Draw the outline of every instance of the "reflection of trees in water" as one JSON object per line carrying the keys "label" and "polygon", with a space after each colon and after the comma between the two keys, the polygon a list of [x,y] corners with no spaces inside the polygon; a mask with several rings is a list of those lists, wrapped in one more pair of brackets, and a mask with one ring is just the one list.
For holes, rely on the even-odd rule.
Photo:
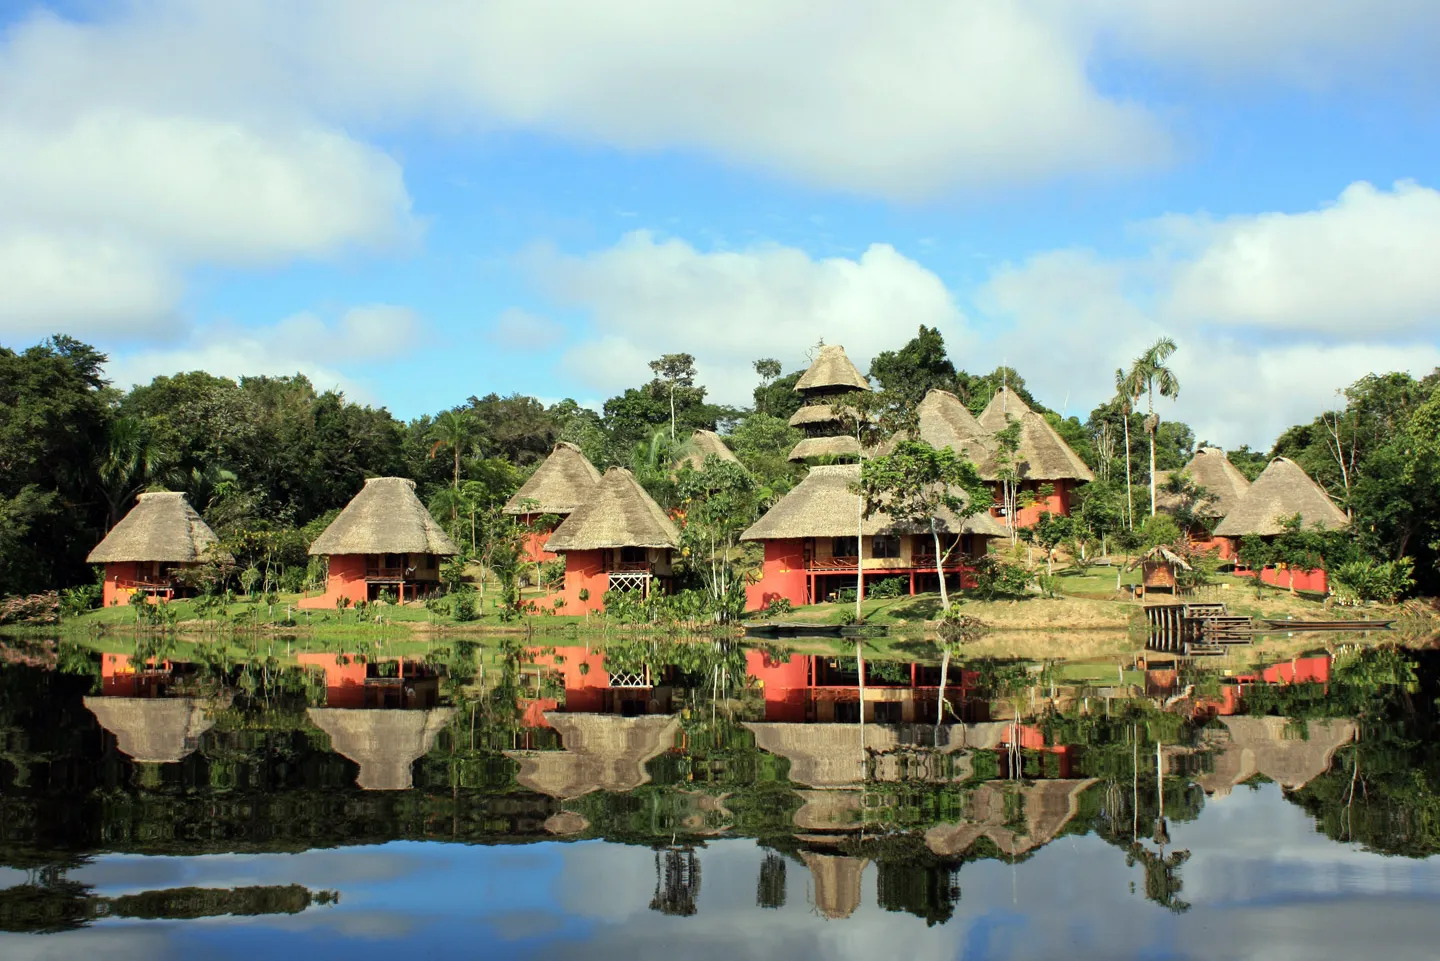
{"label": "reflection of trees in water", "polygon": [[655,893],[650,904],[650,909],[666,915],[691,916],[697,913],[696,901],[699,895],[701,879],[699,859],[692,848],[657,850],[655,857],[657,879]]}
{"label": "reflection of trees in water", "polygon": [[928,927],[950,921],[961,895],[958,879],[959,868],[929,859],[919,861],[882,861],[877,864],[877,903],[885,911],[910,913],[925,920]]}
{"label": "reflection of trees in water", "polygon": [[783,908],[786,902],[786,859],[773,852],[767,852],[761,864],[757,886],[756,903],[758,907],[772,909]]}
{"label": "reflection of trees in water", "polygon": [[1187,912],[1191,905],[1179,897],[1183,884],[1179,869],[1191,857],[1188,850],[1174,851],[1167,855],[1163,851],[1153,852],[1139,844],[1134,844],[1127,853],[1127,867],[1133,867],[1138,863],[1143,865],[1145,897],[1177,914]]}

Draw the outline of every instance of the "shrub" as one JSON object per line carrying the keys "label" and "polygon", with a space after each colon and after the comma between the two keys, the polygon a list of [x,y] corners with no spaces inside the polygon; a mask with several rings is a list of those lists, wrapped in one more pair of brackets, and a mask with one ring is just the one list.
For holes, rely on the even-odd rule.
{"label": "shrub", "polygon": [[789,598],[776,596],[770,599],[765,606],[764,613],[769,616],[777,616],[791,613],[793,610],[793,605]]}
{"label": "shrub", "polygon": [[445,598],[437,596],[432,596],[427,598],[424,604],[426,610],[430,613],[441,616],[448,616],[451,612],[451,605]]}
{"label": "shrub", "polygon": [[976,595],[988,601],[1003,597],[1020,597],[1026,595],[1031,581],[1031,574],[1021,565],[1003,560],[993,554],[977,559],[975,566],[976,587],[973,589]]}
{"label": "shrub", "polygon": [[478,616],[476,608],[476,594],[474,590],[462,588],[454,592],[451,606],[454,618],[458,622],[468,622],[476,620]]}
{"label": "shrub", "polygon": [[871,585],[867,585],[867,595],[874,598],[887,599],[900,598],[908,593],[908,579],[896,576],[883,578]]}
{"label": "shrub", "polygon": [[1413,560],[1407,556],[1394,561],[1378,562],[1368,557],[1341,565],[1330,573],[1337,601],[1343,605],[1353,605],[1370,601],[1383,601],[1392,603],[1414,588]]}
{"label": "shrub", "polygon": [[103,586],[97,583],[93,583],[62,590],[59,595],[60,612],[63,617],[73,617],[100,606],[103,596]]}

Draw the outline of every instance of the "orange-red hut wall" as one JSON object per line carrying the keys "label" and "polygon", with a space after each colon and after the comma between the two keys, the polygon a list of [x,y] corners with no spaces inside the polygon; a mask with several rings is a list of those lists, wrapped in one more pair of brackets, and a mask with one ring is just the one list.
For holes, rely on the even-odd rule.
{"label": "orange-red hut wall", "polygon": [[760,579],[754,583],[747,585],[747,610],[760,610],[776,599],[785,599],[798,606],[808,603],[806,592],[806,576],[803,539],[777,539],[764,541],[764,557]]}
{"label": "orange-red hut wall", "polygon": [[[1042,514],[1047,513],[1069,516],[1071,509],[1071,496],[1074,486],[1074,481],[1061,479],[1047,482],[1053,486],[1053,493],[1044,498],[1036,497],[1034,503],[1017,512],[1016,527],[1027,528],[1037,524]],[[1003,488],[997,483],[995,490],[996,508],[991,510],[994,516],[1000,517],[1000,506],[1003,506]],[[1025,482],[1022,488],[1022,493],[1028,493],[1033,497],[1040,486],[1041,482]]]}
{"label": "orange-red hut wall", "polygon": [[[587,612],[601,612],[604,608],[603,598],[609,587],[609,575],[605,569],[604,552],[600,550],[578,550],[565,552],[566,560],[565,580],[561,594],[565,602],[559,613],[566,614],[583,614]],[[587,592],[587,599],[581,599],[581,591]]]}
{"label": "orange-red hut wall", "polygon": [[340,598],[348,598],[351,604],[368,599],[368,587],[366,579],[366,555],[333,555],[328,558],[328,579],[325,593],[316,597],[302,598],[296,605],[303,609],[335,609]]}

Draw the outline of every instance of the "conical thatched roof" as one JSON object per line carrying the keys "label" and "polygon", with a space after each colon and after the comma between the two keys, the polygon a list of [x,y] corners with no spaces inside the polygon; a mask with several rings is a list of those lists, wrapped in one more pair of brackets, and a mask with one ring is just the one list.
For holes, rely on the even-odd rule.
{"label": "conical thatched roof", "polygon": [[585,502],[600,481],[601,475],[576,445],[559,441],[548,456],[525,483],[505,504],[503,512],[509,514],[569,514]]}
{"label": "conical thatched roof", "polygon": [[[1007,427],[1007,416],[1021,424],[1018,453],[1021,479],[1041,481],[1068,479],[1088,482],[1095,479],[1092,471],[1042,415],[1032,410],[1010,388],[1002,388],[993,397],[977,421],[992,435]],[[999,450],[992,437],[989,447],[993,450]]]}
{"label": "conical thatched roof", "polygon": [[[1037,848],[1051,841],[1078,812],[1080,797],[1097,779],[1041,780],[1029,785],[992,781],[982,783],[970,796],[964,822],[937,825],[926,832],[926,845],[937,855],[948,858],[962,856],[982,837],[987,837],[1006,855],[1015,856]],[[1016,828],[1007,814],[1007,794],[1018,793],[1023,805],[1025,821],[1023,830]]]}
{"label": "conical thatched roof", "polygon": [[[831,789],[857,784],[865,780],[859,726],[855,724],[772,722],[746,722],[743,726],[753,733],[758,748],[790,760],[790,781],[809,787]],[[899,765],[887,766],[884,758],[873,756],[915,744],[917,725],[886,725],[869,723],[864,726],[864,749],[874,766],[871,777],[881,780],[918,779],[922,777],[912,762],[904,772]],[[947,725],[941,729],[940,753],[948,753],[967,746],[967,732],[964,725]],[[924,725],[927,735],[933,729]]]}
{"label": "conical thatched roof", "polygon": [[861,882],[864,870],[869,863],[868,859],[834,856],[802,851],[801,857],[812,873],[815,907],[828,919],[840,919],[849,917],[859,907],[861,900]]}
{"label": "conical thatched roof", "polygon": [[859,457],[861,448],[855,437],[847,435],[803,438],[794,446],[788,456],[790,461],[801,461],[809,458],[826,456],[835,457]]}
{"label": "conical thatched roof", "polygon": [[1197,778],[1197,782],[1207,794],[1223,798],[1236,786],[1258,774],[1264,775],[1288,790],[1297,789],[1329,770],[1335,751],[1355,738],[1356,728],[1354,721],[1345,719],[1306,722],[1306,736],[1302,739],[1297,732],[1288,731],[1290,720],[1280,717],[1225,717],[1220,719],[1226,730],[1214,747],[1212,770]]}
{"label": "conical thatched roof", "polygon": [[421,710],[310,708],[307,712],[312,722],[330,736],[333,750],[359,765],[357,783],[363,790],[408,790],[413,786],[412,770],[414,762],[431,750],[436,734],[447,724],[454,713],[454,708],[445,707]]}
{"label": "conical thatched roof", "polygon": [[1324,491],[1295,462],[1277,456],[1238,500],[1216,528],[1215,535],[1233,537],[1250,535],[1273,536],[1284,532],[1279,519],[1300,514],[1302,528],[1309,529],[1318,524],[1328,531],[1348,527],[1349,521]]}
{"label": "conical thatched roof", "polygon": [[[756,540],[803,537],[838,537],[855,536],[861,499],[849,489],[859,478],[860,466],[855,464],[816,466],[758,521],[742,534],[742,540]],[[942,531],[996,537],[1005,536],[1005,529],[986,511],[982,511],[960,524],[948,511],[941,515]],[[864,535],[896,532],[894,521],[878,511],[859,526]]]}
{"label": "conical thatched roof", "polygon": [[706,459],[712,455],[723,461],[741,463],[719,435],[712,431],[702,429],[695,431],[687,445],[687,452],[677,463],[677,467],[688,464],[697,471],[703,469]]}
{"label": "conical thatched roof", "polygon": [[855,389],[870,390],[869,382],[852,363],[841,345],[825,345],[820,347],[817,357],[796,383],[795,390],[801,392],[823,392],[827,390],[842,391]]}
{"label": "conical thatched roof", "polygon": [[171,763],[180,761],[197,749],[201,735],[214,725],[216,704],[213,700],[192,697],[165,698],[86,697],[82,701],[104,728],[116,736],[119,750],[139,763]]}
{"label": "conical thatched roof", "polygon": [[[1230,462],[1223,449],[1207,447],[1198,450],[1183,470],[1194,484],[1205,489],[1212,499],[1199,508],[1198,513],[1211,517],[1223,518],[1234,508],[1251,486],[1250,481]],[[1156,500],[1157,508],[1162,511],[1174,510],[1178,503],[1178,498],[1163,489],[1173,471],[1157,471],[1155,476],[1157,489]]]}
{"label": "conical thatched roof", "polygon": [[954,394],[939,390],[930,390],[917,409],[919,438],[935,448],[949,448],[973,462],[984,479],[991,480],[995,478],[997,469],[993,459],[993,443],[988,432]]}
{"label": "conical thatched roof", "polygon": [[190,504],[182,492],[144,492],[138,496],[136,504],[90,553],[86,562],[93,563],[151,562],[192,563],[200,561],[218,542],[215,534]]}
{"label": "conical thatched roof", "polygon": [[545,545],[546,550],[553,552],[629,547],[674,548],[678,544],[679,534],[673,523],[627,469],[613,467],[608,470],[587,501],[575,510],[552,534]]}
{"label": "conical thatched roof", "polygon": [[309,548],[310,555],[381,554],[388,553],[425,553],[447,556],[459,553],[458,549],[414,494],[415,482],[404,477],[369,478],[361,490]]}
{"label": "conical thatched roof", "polygon": [[519,761],[518,783],[531,790],[557,798],[572,798],[598,790],[620,793],[630,791],[649,781],[646,764],[674,745],[679,728],[679,719],[672,715],[629,717],[614,715],[547,712],[544,718],[561,735],[563,751],[511,751],[505,753]]}
{"label": "conical thatched roof", "polygon": [[840,423],[840,418],[836,413],[833,406],[828,404],[813,404],[802,407],[796,411],[789,420],[789,425],[793,427],[801,427],[820,424]]}

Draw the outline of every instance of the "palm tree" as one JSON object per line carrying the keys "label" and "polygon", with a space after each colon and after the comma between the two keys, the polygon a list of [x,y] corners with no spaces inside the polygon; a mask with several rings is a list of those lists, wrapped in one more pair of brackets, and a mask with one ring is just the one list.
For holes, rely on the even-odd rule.
{"label": "palm tree", "polygon": [[107,530],[116,524],[135,497],[153,484],[176,484],[182,479],[175,466],[175,451],[143,419],[121,416],[111,423],[106,441],[97,469],[101,489],[109,510]]}
{"label": "palm tree", "polygon": [[1120,403],[1124,421],[1124,434],[1126,467],[1127,527],[1133,530],[1132,460],[1129,425],[1134,403],[1141,392],[1134,380],[1121,369],[1117,369],[1115,374],[1116,400]]}
{"label": "palm tree", "polygon": [[1150,459],[1150,481],[1151,517],[1156,513],[1155,453],[1156,433],[1160,418],[1154,413],[1153,402],[1157,389],[1162,397],[1177,398],[1180,386],[1175,373],[1164,364],[1177,348],[1175,341],[1168,337],[1161,337],[1133,363],[1129,378],[1138,389],[1137,396],[1142,392],[1147,398],[1147,415],[1144,426],[1149,437]]}
{"label": "palm tree", "polygon": [[[449,410],[437,416],[427,435],[432,444],[429,457],[433,459],[441,448],[449,447],[453,454],[453,490],[459,491],[461,455],[473,448],[478,437],[478,425],[468,413],[458,410]],[[458,503],[452,505],[452,522],[458,518]]]}

